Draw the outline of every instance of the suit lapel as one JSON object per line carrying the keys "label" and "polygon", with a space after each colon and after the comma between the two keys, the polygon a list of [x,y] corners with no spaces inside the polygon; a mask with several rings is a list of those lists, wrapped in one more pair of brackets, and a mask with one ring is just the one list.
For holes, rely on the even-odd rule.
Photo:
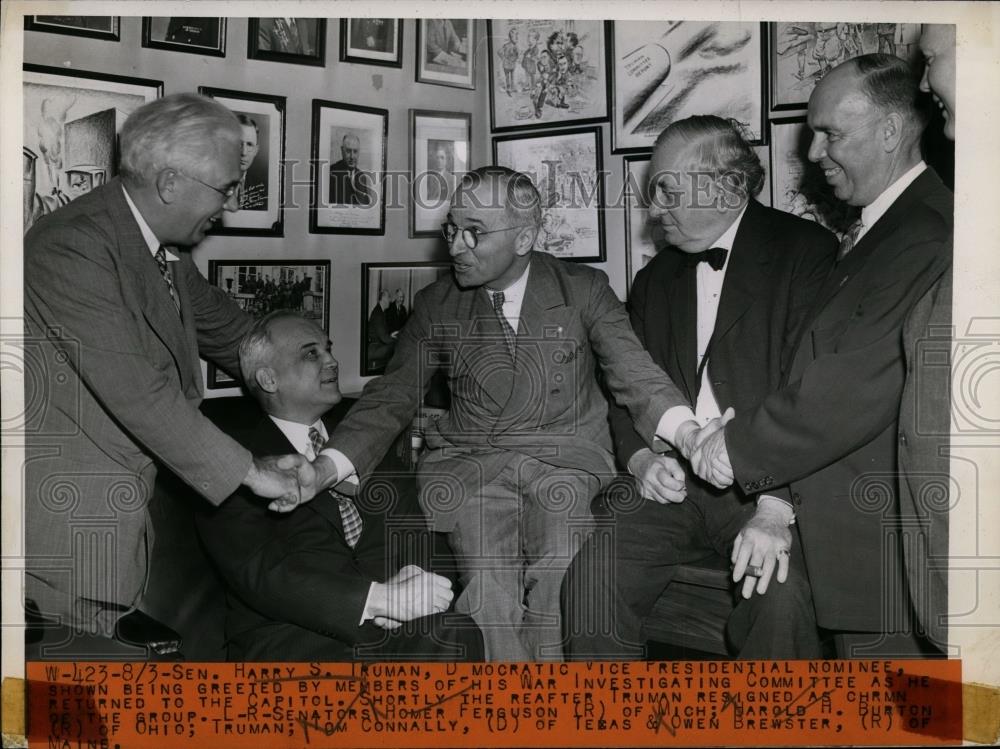
{"label": "suit lapel", "polygon": [[771,261],[770,243],[770,232],[755,201],[751,200],[736,235],[726,272],[714,329],[709,349],[728,334],[733,327],[750,309],[757,299],[757,291],[766,283],[767,267]]}
{"label": "suit lapel", "polygon": [[667,249],[666,252],[676,252],[679,256],[675,272],[668,273],[664,279],[664,297],[667,301],[667,313],[670,332],[669,355],[673,357],[685,391],[690,403],[695,403],[697,390],[695,383],[697,368],[697,302],[696,269],[688,264],[686,256],[678,250]]}

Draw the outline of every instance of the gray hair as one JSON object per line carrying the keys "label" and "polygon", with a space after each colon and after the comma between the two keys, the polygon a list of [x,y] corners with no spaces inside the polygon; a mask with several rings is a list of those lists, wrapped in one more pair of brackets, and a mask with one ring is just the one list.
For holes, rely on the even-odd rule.
{"label": "gray hair", "polygon": [[273,342],[270,335],[271,326],[277,320],[289,318],[302,319],[301,315],[293,310],[287,309],[279,309],[270,312],[254,322],[239,344],[239,363],[245,386],[249,393],[258,397],[262,394],[254,376],[257,370],[270,364]]}
{"label": "gray hair", "polygon": [[[537,228],[541,222],[541,199],[538,191],[528,175],[502,166],[483,166],[464,174],[456,192],[470,193],[486,182],[492,185],[491,201],[493,206],[498,207],[503,206],[509,215],[519,221]],[[503,195],[503,203],[498,202]]]}

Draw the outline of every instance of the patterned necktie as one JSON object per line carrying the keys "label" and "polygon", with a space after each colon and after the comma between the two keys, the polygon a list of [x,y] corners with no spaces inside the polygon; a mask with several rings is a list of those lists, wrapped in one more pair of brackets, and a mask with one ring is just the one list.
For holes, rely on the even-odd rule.
{"label": "patterned necktie", "polygon": [[516,347],[516,336],[512,327],[503,312],[503,306],[505,302],[505,296],[503,291],[492,292],[492,300],[494,312],[497,316],[501,326],[508,351],[512,359],[515,359]]}
{"label": "patterned necktie", "polygon": [[176,311],[180,315],[180,303],[168,265],[164,246],[160,245],[154,256],[162,276],[167,286],[172,301]]}
{"label": "patterned necktie", "polygon": [[848,228],[841,240],[838,251],[837,260],[839,262],[845,258],[853,249],[863,226],[861,219],[859,218],[852,223]]}
{"label": "patterned necktie", "polygon": [[729,251],[723,248],[715,247],[698,253],[689,254],[687,258],[689,265],[694,266],[701,262],[706,262],[716,271],[722,271]]}
{"label": "patterned necktie", "polygon": [[[349,497],[331,493],[337,499],[341,516],[345,538],[348,545],[353,548],[356,544],[361,534],[363,526],[363,521],[353,501]],[[310,427],[308,434],[315,458],[323,448],[325,441],[316,427]]]}

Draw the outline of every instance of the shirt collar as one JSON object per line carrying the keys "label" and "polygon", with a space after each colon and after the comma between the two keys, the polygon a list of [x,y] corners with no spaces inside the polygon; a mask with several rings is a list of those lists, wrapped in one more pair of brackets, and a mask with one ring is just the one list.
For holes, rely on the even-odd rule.
{"label": "shirt collar", "polygon": [[855,242],[874,225],[909,186],[927,167],[926,163],[922,160],[900,177],[880,194],[873,202],[863,208],[861,212],[861,219],[863,227]]}
{"label": "shirt collar", "polygon": [[300,423],[280,418],[273,415],[268,416],[282,432],[299,454],[308,456],[314,453],[308,430],[314,427],[319,431],[325,441],[328,436],[324,425],[321,419],[310,425]]}
{"label": "shirt collar", "polygon": [[[140,229],[140,231],[152,255],[156,254],[161,244],[155,234],[146,221],[132,200],[126,188],[122,184],[122,190],[127,204]],[[180,259],[177,256],[165,248],[166,261],[176,261]]]}
{"label": "shirt collar", "polygon": [[487,294],[492,298],[492,294],[497,291],[503,291],[505,304],[512,303],[519,304],[524,296],[531,265],[530,261],[522,274],[517,280],[505,289],[496,289],[484,287]]}

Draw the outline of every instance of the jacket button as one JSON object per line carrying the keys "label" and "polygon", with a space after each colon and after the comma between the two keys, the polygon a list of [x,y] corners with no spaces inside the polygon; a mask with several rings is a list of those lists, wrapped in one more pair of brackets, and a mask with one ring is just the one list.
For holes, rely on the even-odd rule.
{"label": "jacket button", "polygon": [[907,439],[905,433],[901,432],[900,432],[899,436],[899,440],[900,444],[905,445],[907,444]]}

